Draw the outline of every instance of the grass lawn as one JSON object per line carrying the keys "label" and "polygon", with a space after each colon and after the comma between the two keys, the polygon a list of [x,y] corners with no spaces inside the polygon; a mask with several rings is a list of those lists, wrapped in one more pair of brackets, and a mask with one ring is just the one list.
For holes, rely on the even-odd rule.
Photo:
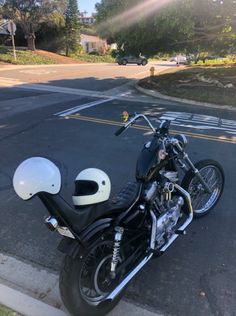
{"label": "grass lawn", "polygon": [[55,64],[56,62],[52,59],[47,57],[41,56],[35,52],[30,51],[26,50],[16,50],[16,52],[17,60],[15,61],[13,56],[13,52],[11,48],[0,46],[0,61],[6,62],[14,64],[24,64],[22,65],[31,64]]}
{"label": "grass lawn", "polygon": [[174,72],[165,73],[152,77],[142,79],[139,83],[140,86],[148,89],[155,90],[163,94],[181,98],[224,105],[232,105],[236,106],[236,64],[226,65],[206,67],[192,66],[187,67],[182,70],[176,67]]}
{"label": "grass lawn", "polygon": [[77,59],[82,62],[95,63],[113,63],[115,62],[115,58],[114,58],[110,55],[109,54],[105,55],[101,55],[83,54],[75,55],[77,54],[73,55],[70,57]]}
{"label": "grass lawn", "polygon": [[59,64],[78,63],[114,63],[115,59],[109,54],[105,55],[75,54],[70,56],[71,58],[57,54],[41,50],[37,50],[34,52],[24,49],[17,49],[16,52],[17,59],[15,62],[12,49],[10,47],[0,46],[0,62],[5,62],[13,64],[31,65],[38,64],[54,64],[61,63]]}
{"label": "grass lawn", "polygon": [[0,306],[0,315],[3,316],[20,316],[20,314],[18,314],[18,313],[11,310],[1,305]]}

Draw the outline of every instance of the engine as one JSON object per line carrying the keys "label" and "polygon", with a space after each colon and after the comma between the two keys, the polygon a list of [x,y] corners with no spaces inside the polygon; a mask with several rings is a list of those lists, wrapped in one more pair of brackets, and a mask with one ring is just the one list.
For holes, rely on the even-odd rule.
{"label": "engine", "polygon": [[169,201],[167,201],[161,206],[167,210],[159,216],[157,220],[157,229],[156,238],[157,248],[159,248],[164,244],[166,243],[169,238],[173,235],[176,229],[176,225],[178,221],[182,216],[182,214],[181,209],[184,203],[183,197],[179,196],[175,196]]}
{"label": "engine", "polygon": [[[155,181],[146,189],[145,193],[144,198],[155,212],[157,217],[156,247],[157,249],[166,243],[171,236],[175,233],[176,229],[176,225],[178,221],[182,216],[181,208],[184,204],[184,199],[180,196],[175,193],[174,183],[176,179],[176,172],[168,172],[168,178],[165,173],[165,181],[159,183]],[[171,183],[169,180],[169,174],[171,177]]]}

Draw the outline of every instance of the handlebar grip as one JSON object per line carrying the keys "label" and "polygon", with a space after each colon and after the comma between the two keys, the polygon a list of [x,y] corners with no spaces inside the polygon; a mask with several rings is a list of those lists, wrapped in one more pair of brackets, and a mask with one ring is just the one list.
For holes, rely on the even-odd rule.
{"label": "handlebar grip", "polygon": [[123,126],[122,127],[118,129],[115,133],[115,136],[119,136],[126,128],[127,127]]}

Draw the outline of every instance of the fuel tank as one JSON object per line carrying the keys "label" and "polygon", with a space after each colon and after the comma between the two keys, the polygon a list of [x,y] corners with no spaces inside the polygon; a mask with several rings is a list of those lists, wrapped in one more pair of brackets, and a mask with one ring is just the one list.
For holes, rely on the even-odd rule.
{"label": "fuel tank", "polygon": [[140,181],[140,180],[145,182],[151,180],[151,179],[155,173],[156,174],[161,168],[167,164],[167,160],[160,161],[158,154],[160,150],[164,149],[164,145],[160,142],[159,138],[154,136],[152,140],[146,143],[143,148],[137,161],[136,170],[136,179]]}

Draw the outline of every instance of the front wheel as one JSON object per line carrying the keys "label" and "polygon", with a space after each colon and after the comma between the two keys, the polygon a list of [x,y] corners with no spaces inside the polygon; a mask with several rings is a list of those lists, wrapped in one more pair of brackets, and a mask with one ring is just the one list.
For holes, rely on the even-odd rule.
{"label": "front wheel", "polygon": [[146,64],[148,63],[147,60],[142,60],[141,65],[142,63],[142,66],[148,65]]}
{"label": "front wheel", "polygon": [[207,193],[203,186],[200,182],[197,176],[190,170],[186,173],[182,181],[181,186],[187,191],[188,191],[191,197],[194,215],[196,217],[200,217],[205,215],[210,212],[219,200],[223,191],[224,187],[224,173],[223,169],[219,163],[213,160],[203,160],[196,163],[195,166],[198,169],[200,174],[208,185],[211,190],[211,193]]}
{"label": "front wheel", "polygon": [[[123,275],[121,271],[114,279],[110,277],[111,258],[112,254],[113,244],[111,241],[102,241],[100,240],[80,254],[76,259],[66,256],[63,263],[60,275],[60,290],[62,299],[66,307],[73,316],[99,316],[104,315],[110,311],[118,302],[121,298],[123,292],[120,293],[117,298],[105,304],[99,305],[114,288],[121,279]],[[118,265],[118,267],[122,260],[120,256]]]}

